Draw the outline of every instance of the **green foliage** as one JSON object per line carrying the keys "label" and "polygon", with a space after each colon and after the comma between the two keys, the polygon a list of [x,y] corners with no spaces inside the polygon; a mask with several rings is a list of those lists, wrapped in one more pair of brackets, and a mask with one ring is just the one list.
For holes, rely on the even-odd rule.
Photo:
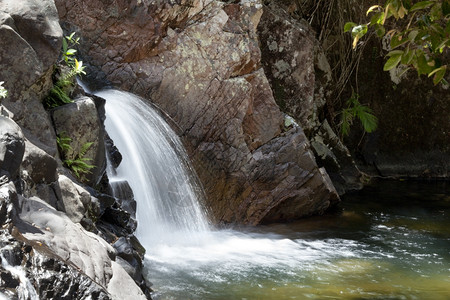
{"label": "green foliage", "polygon": [[70,144],[72,141],[73,140],[69,137],[65,135],[65,132],[63,132],[56,136],[57,145],[61,151],[64,156],[68,151],[72,150],[72,148]]}
{"label": "green foliage", "polygon": [[[448,66],[441,58],[443,52],[450,47],[450,0],[434,0],[417,2],[410,0],[387,0],[383,6],[375,5],[367,9],[367,15],[372,15],[369,23],[359,25],[350,21],[344,25],[344,32],[351,31],[354,50],[358,45],[358,41],[372,28],[378,37],[389,39],[389,47],[388,58],[383,69],[387,71],[395,68],[401,64],[417,70],[419,76],[422,74],[432,77],[435,85],[441,82],[447,86],[448,82],[444,79]],[[386,22],[390,19],[395,19],[395,22]]]}
{"label": "green foliage", "polygon": [[84,157],[87,151],[91,146],[93,144],[92,142],[88,142],[83,145],[78,154],[73,160],[69,159],[65,159],[64,162],[74,173],[78,178],[82,180],[86,180],[85,175],[91,173],[91,169],[95,167],[95,166],[88,163],[92,160],[92,159]]}
{"label": "green foliage", "polygon": [[72,48],[79,44],[79,37],[77,38],[73,37],[75,36],[75,32],[72,32],[69,36],[65,36],[63,39],[62,46],[62,60],[65,61],[66,65],[72,65],[76,59],[74,55],[76,54],[77,50]]}
{"label": "green foliage", "polygon": [[84,71],[85,67],[82,61],[78,61],[75,57],[77,51],[70,47],[73,47],[79,44],[79,38],[74,37],[75,33],[74,32],[69,35],[63,38],[61,65],[63,63],[68,67],[68,71],[66,71],[62,68],[59,69],[61,73],[58,80],[50,92],[48,96],[44,101],[44,105],[47,109],[52,108],[69,103],[73,102],[69,96],[67,90],[72,86],[74,78],[79,75],[84,75],[87,73]]}
{"label": "green foliage", "polygon": [[341,136],[343,137],[349,135],[351,125],[352,125],[355,118],[359,119],[365,131],[366,132],[370,133],[377,129],[378,121],[377,117],[373,115],[373,111],[368,106],[364,105],[359,102],[359,95],[353,91],[351,98],[346,101],[346,108],[343,109],[341,113]]}
{"label": "green foliage", "polygon": [[75,157],[74,159],[69,159],[65,157],[68,151],[72,150],[71,144],[72,140],[70,137],[66,136],[64,132],[57,136],[57,144],[63,159],[63,163],[74,173],[76,177],[83,181],[87,180],[86,179],[85,175],[91,173],[91,171],[95,166],[88,163],[93,159],[85,157],[86,153],[93,143],[89,142],[85,143],[81,148],[79,153]]}
{"label": "green foliage", "polygon": [[6,89],[3,87],[4,81],[0,81],[0,99],[2,98],[6,98],[8,93]]}
{"label": "green foliage", "polygon": [[55,86],[50,90],[49,95],[45,98],[44,103],[44,107],[48,109],[60,106],[64,104],[70,103],[73,102],[72,100],[67,94],[64,90],[64,89],[57,85],[53,85]]}

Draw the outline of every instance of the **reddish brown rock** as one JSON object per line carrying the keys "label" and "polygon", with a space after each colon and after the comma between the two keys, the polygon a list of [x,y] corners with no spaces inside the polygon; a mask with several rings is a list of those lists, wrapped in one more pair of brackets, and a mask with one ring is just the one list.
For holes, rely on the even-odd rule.
{"label": "reddish brown rock", "polygon": [[[80,29],[83,36],[87,61],[102,71],[107,79],[115,85],[149,98],[166,112],[178,124],[197,172],[205,188],[209,205],[216,222],[236,222],[252,224],[281,221],[323,212],[338,197],[326,173],[317,167],[307,139],[300,128],[284,128],[284,118],[274,100],[270,86],[260,64],[261,54],[259,48],[256,30],[262,11],[262,5],[257,1],[245,1],[229,5],[218,1],[182,1],[176,4],[170,1],[161,1],[157,6],[144,1],[135,1],[125,6],[121,1],[108,1],[107,13],[98,13],[105,1],[93,0],[80,6],[76,1],[56,1],[61,16],[71,27]],[[96,27],[90,26],[86,20],[95,20]]]}

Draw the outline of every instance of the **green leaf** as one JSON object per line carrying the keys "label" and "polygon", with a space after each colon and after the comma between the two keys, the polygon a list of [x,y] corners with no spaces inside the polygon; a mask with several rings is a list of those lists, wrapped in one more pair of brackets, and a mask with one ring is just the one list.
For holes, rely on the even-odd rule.
{"label": "green leaf", "polygon": [[424,9],[429,7],[435,3],[434,1],[423,1],[415,4],[411,7],[410,12],[412,12],[418,10]]}
{"label": "green leaf", "polygon": [[434,75],[433,82],[436,85],[442,80],[445,75],[447,67],[447,65],[445,65],[438,68],[437,68],[428,74],[428,77],[430,77]]}
{"label": "green leaf", "polygon": [[344,33],[350,31],[353,27],[357,26],[357,24],[352,22],[347,22],[344,26]]}
{"label": "green leaf", "polygon": [[401,54],[399,55],[401,55],[405,52],[402,50],[392,50],[394,51],[390,51],[389,54],[388,52],[386,56],[390,56],[388,57],[395,55]]}
{"label": "green leaf", "polygon": [[70,35],[65,37],[68,41],[71,41],[73,37],[75,34],[75,32],[72,32]]}
{"label": "green leaf", "polygon": [[416,67],[419,74],[427,74],[431,73],[434,69],[434,67],[429,65],[428,63],[429,63],[427,59],[423,53],[420,53],[417,58],[417,67]]}
{"label": "green leaf", "polygon": [[63,53],[66,53],[68,48],[67,40],[64,38],[62,41]]}
{"label": "green leaf", "polygon": [[71,56],[69,55],[73,55],[78,51],[76,49],[68,49],[65,53],[65,55]]}
{"label": "green leaf", "polygon": [[397,34],[396,34],[391,38],[390,43],[391,48],[394,49],[408,42],[409,40],[401,35],[401,33]]}
{"label": "green leaf", "polygon": [[380,24],[380,26],[383,22],[384,18],[384,11],[380,11],[382,12],[379,12],[373,15],[370,22],[370,25]]}
{"label": "green leaf", "polygon": [[407,48],[403,54],[401,59],[401,63],[405,65],[409,65],[411,62],[414,56],[415,50],[408,47]]}
{"label": "green leaf", "polygon": [[445,75],[446,71],[446,69],[441,69],[443,70],[438,71],[435,75],[433,79],[434,86],[435,85],[437,85],[440,81],[441,83],[441,81]]}
{"label": "green leaf", "polygon": [[413,30],[409,32],[408,36],[408,40],[413,41],[414,41],[417,36],[419,32],[418,30]]}
{"label": "green leaf", "polygon": [[450,39],[444,39],[444,41],[443,39],[439,45],[438,45],[436,49],[439,49],[441,53],[442,53],[445,47],[449,47],[449,45]]}
{"label": "green leaf", "polygon": [[394,54],[388,59],[383,68],[384,71],[386,71],[390,70],[394,68],[398,65],[401,60],[402,56],[401,54]]}
{"label": "green leaf", "polygon": [[360,114],[358,116],[362,124],[365,131],[369,133],[375,131],[378,125],[378,121],[377,117],[373,115],[371,109],[367,107],[367,110],[360,112]]}
{"label": "green leaf", "polygon": [[360,38],[366,34],[368,30],[368,26],[364,24],[360,25],[353,27],[352,32],[352,36],[354,37],[358,37]]}
{"label": "green leaf", "polygon": [[345,108],[347,109],[343,109],[341,115],[341,132],[342,136],[346,136],[349,134],[351,123],[352,125],[353,120],[353,116],[350,108]]}
{"label": "green leaf", "polygon": [[386,32],[385,27],[383,25],[379,24],[375,24],[374,27],[375,27],[375,31],[378,37],[380,38],[384,37],[384,36]]}

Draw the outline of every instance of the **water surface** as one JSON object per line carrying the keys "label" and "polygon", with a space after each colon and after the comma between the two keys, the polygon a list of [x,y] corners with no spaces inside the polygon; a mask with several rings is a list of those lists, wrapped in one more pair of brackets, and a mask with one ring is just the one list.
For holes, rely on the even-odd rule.
{"label": "water surface", "polygon": [[380,181],[366,188],[362,191],[345,196],[341,209],[331,214],[287,224],[278,224],[260,227],[227,229],[204,233],[202,238],[191,243],[181,236],[170,244],[156,244],[147,248],[146,262],[148,279],[153,283],[154,299],[450,299],[450,196],[448,182],[402,182]]}

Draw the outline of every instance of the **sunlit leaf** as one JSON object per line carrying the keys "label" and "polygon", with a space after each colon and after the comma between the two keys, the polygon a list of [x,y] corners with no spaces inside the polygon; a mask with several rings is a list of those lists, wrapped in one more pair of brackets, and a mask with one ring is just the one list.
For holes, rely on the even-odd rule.
{"label": "sunlit leaf", "polygon": [[348,31],[352,30],[353,27],[357,26],[357,24],[352,22],[347,22],[344,26],[344,32],[348,32]]}
{"label": "sunlit leaf", "polygon": [[78,51],[74,49],[69,49],[64,53],[69,56],[72,55],[73,55]]}
{"label": "sunlit leaf", "polygon": [[400,54],[397,54],[393,55],[388,59],[383,68],[384,71],[386,71],[390,70],[394,68],[398,65],[401,60],[402,55]]}
{"label": "sunlit leaf", "polygon": [[379,12],[373,15],[370,22],[370,25],[381,24],[382,24],[384,18],[384,14],[385,15],[383,11],[382,11],[380,12]]}
{"label": "sunlit leaf", "polygon": [[352,36],[354,37],[358,36],[360,38],[366,34],[368,30],[368,26],[364,24],[362,25],[360,25],[353,27],[352,32]]}
{"label": "sunlit leaf", "polygon": [[375,5],[373,6],[372,6],[367,10],[366,15],[367,15],[373,11],[378,10],[383,8],[379,5]]}

